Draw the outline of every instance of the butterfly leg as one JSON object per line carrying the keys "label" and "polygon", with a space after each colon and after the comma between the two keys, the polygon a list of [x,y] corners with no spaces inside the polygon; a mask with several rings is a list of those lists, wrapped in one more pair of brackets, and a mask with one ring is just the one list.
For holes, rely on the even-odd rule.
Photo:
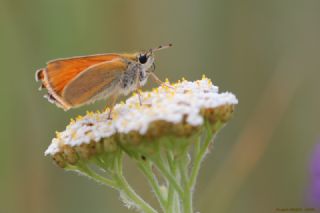
{"label": "butterfly leg", "polygon": [[152,80],[160,85],[166,86],[167,87],[172,89],[175,88],[169,85],[164,82],[162,82],[152,71],[150,74],[152,78]]}
{"label": "butterfly leg", "polygon": [[140,92],[140,91],[138,88],[136,91],[139,99],[140,107],[142,104],[142,98]]}
{"label": "butterfly leg", "polygon": [[110,109],[108,115],[108,120],[112,120],[112,116],[111,118],[113,108],[118,98],[118,94],[115,94],[111,96],[111,99],[110,106],[107,102],[106,107],[110,107],[108,108]]}
{"label": "butterfly leg", "polygon": [[137,93],[139,99],[140,107],[142,104],[142,98],[140,92],[140,81],[139,77],[140,73],[138,72],[137,71],[136,78],[136,88],[135,92]]}

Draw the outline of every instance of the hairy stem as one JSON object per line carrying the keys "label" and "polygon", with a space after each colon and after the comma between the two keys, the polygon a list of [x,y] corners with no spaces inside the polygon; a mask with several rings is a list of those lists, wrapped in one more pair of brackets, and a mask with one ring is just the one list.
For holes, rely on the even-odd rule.
{"label": "hairy stem", "polygon": [[151,162],[140,162],[139,160],[138,164],[139,168],[145,176],[149,182],[154,192],[156,197],[159,202],[161,208],[165,211],[166,201],[163,194],[160,189],[160,184],[157,179],[156,175],[154,174],[152,170],[152,166]]}
{"label": "hairy stem", "polygon": [[123,159],[122,153],[120,153],[118,158],[116,158],[114,166],[115,166],[114,169],[115,171],[114,176],[118,184],[121,191],[132,201],[133,201],[136,206],[144,212],[147,213],[157,213],[157,211],[153,208],[138,195],[129,184],[124,177],[122,173],[122,157]]}

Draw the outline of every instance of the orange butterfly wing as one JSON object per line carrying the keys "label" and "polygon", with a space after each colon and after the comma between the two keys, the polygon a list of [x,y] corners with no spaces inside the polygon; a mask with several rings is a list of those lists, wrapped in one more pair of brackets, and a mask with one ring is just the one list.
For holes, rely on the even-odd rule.
{"label": "orange butterfly wing", "polygon": [[61,96],[63,90],[67,84],[79,74],[91,66],[103,62],[109,61],[118,58],[122,56],[118,54],[102,54],[100,55],[96,55],[76,57],[61,59],[54,60],[47,63],[47,67],[43,69],[38,70],[36,73],[36,79],[42,81],[42,87],[48,89],[48,97],[49,101],[56,103],[60,107],[64,108],[66,110],[72,107],[71,105],[64,100]]}
{"label": "orange butterfly wing", "polygon": [[119,83],[120,77],[127,68],[127,64],[122,58],[118,58],[111,61],[104,62],[91,66],[84,71],[80,73],[66,85],[62,92],[62,98],[67,102],[74,107],[80,106],[84,104],[89,103],[102,98],[110,96],[114,91]]}

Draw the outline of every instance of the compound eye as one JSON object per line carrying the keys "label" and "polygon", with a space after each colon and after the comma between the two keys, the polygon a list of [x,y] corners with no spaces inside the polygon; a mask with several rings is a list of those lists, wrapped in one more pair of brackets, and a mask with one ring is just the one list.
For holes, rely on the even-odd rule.
{"label": "compound eye", "polygon": [[146,63],[148,58],[147,57],[146,55],[140,55],[139,57],[139,61],[141,64],[145,64]]}

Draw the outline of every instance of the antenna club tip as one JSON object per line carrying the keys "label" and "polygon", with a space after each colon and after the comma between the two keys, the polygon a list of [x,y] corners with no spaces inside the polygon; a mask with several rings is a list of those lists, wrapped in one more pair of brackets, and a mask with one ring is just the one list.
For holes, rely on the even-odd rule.
{"label": "antenna club tip", "polygon": [[161,45],[156,48],[153,48],[149,50],[152,52],[153,52],[157,51],[171,47],[172,47],[172,43],[168,43],[170,44],[162,45]]}

